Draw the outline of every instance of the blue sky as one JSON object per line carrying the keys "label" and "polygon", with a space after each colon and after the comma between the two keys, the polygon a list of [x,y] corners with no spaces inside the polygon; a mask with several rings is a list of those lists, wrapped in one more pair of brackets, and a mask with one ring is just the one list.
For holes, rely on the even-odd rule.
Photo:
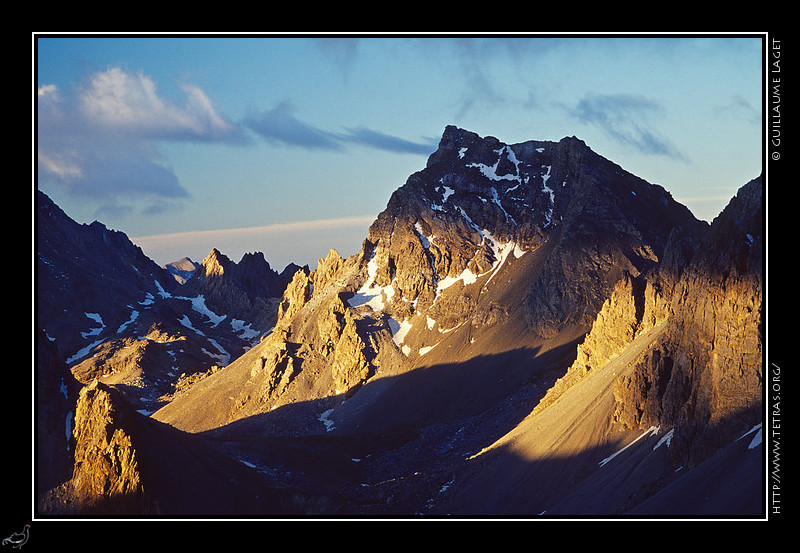
{"label": "blue sky", "polygon": [[760,174],[762,163],[762,40],[760,36],[498,36],[491,35],[331,36],[88,36],[35,37],[37,186],[79,223],[97,220],[128,235],[160,265],[186,255],[199,261],[215,246],[237,262],[245,252],[261,251],[278,271],[291,261],[313,266],[333,246],[346,256],[358,251],[370,223],[411,173],[423,169],[445,126],[451,124],[510,143],[578,136],[597,152],[644,179],[663,186],[701,218],[711,221],[740,186]]}

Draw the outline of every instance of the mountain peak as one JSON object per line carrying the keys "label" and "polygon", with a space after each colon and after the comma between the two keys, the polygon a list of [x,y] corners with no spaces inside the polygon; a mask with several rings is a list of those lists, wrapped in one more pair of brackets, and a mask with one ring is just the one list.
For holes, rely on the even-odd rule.
{"label": "mountain peak", "polygon": [[188,257],[184,257],[179,260],[167,264],[163,266],[170,274],[172,274],[176,281],[181,284],[185,283],[186,281],[200,265]]}
{"label": "mountain peak", "polygon": [[[686,208],[673,200],[665,190],[631,174],[591,150],[582,140],[570,136],[557,142],[534,140],[513,144],[448,125],[436,152],[430,156],[424,169],[410,176],[405,184],[396,191],[369,230],[369,243],[374,246],[375,284],[386,287],[394,279],[396,292],[392,300],[399,307],[418,300],[417,309],[433,304],[442,283],[459,279],[462,274],[481,275],[501,266],[512,252],[534,252],[548,242],[561,254],[550,257],[540,285],[534,287],[528,301],[532,317],[540,327],[544,319],[558,326],[565,315],[585,323],[594,317],[618,272],[626,270],[637,273],[656,263],[674,226],[692,227],[698,222]],[[573,273],[580,266],[601,279],[576,279]],[[571,259],[574,267],[568,267],[565,260]]]}
{"label": "mountain peak", "polygon": [[223,274],[231,264],[231,260],[226,256],[220,252],[217,248],[213,248],[201,263],[201,267],[202,267],[206,276],[218,276]]}
{"label": "mountain peak", "polygon": [[239,263],[239,264],[260,263],[265,263],[269,265],[264,256],[263,252],[258,251],[254,252],[248,252],[244,253]]}

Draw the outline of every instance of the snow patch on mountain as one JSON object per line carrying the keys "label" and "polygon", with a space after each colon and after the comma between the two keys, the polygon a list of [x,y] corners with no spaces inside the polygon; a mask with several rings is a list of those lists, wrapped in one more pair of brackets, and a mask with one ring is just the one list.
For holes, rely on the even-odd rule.
{"label": "snow patch on mountain", "polygon": [[375,285],[375,277],[377,273],[378,266],[374,254],[367,265],[368,273],[368,279],[356,293],[352,297],[347,300],[350,307],[356,308],[367,305],[374,311],[381,311],[386,307],[383,299],[384,294],[388,302],[394,295],[394,289],[391,284],[383,287]]}
{"label": "snow patch on mountain", "polygon": [[443,186],[444,190],[442,201],[446,203],[448,199],[455,191],[451,188],[447,186]]}
{"label": "snow patch on mountain", "polygon": [[476,282],[479,276],[468,269],[464,269],[460,275],[454,277],[448,276],[441,280],[437,283],[436,294],[437,298],[444,290],[461,280],[466,285]]}
{"label": "snow patch on mountain", "polygon": [[660,428],[653,426],[646,430],[632,442],[616,452],[600,461],[599,466],[601,467],[605,465],[629,448],[631,447],[642,439],[648,436],[657,434]]}
{"label": "snow patch on mountain", "polygon": [[329,409],[320,414],[318,418],[319,421],[322,422],[325,427],[327,432],[331,432],[335,429],[335,425],[333,421],[329,418],[333,411],[333,409]]}
{"label": "snow patch on mountain", "polygon": [[[519,162],[510,147],[506,145],[502,148],[494,152],[499,156],[497,160],[493,166],[488,166],[482,163],[475,163],[467,164],[467,167],[477,167],[485,177],[493,181],[501,181],[505,180],[521,182],[519,166]],[[497,170],[502,159],[504,152],[509,161],[515,166],[515,174],[510,174],[498,175]]]}
{"label": "snow patch on mountain", "polygon": [[85,338],[98,335],[105,329],[105,324],[104,324],[101,316],[97,313],[83,313],[86,317],[97,322],[100,326],[96,328],[91,329],[86,332],[81,332],[82,337]]}
{"label": "snow patch on mountain", "polygon": [[395,344],[407,355],[411,351],[409,346],[403,344],[405,338],[409,331],[414,327],[407,317],[402,322],[390,317],[388,321],[388,324],[392,333],[392,338]]}
{"label": "snow patch on mountain", "polygon": [[761,444],[763,439],[762,428],[762,423],[759,423],[752,428],[737,439],[737,441],[746,437],[751,434],[755,434],[752,439],[749,445],[748,444],[748,449],[753,449]]}
{"label": "snow patch on mountain", "polygon": [[542,174],[543,185],[542,190],[545,193],[549,195],[550,201],[550,207],[548,211],[545,215],[547,225],[551,224],[553,213],[554,205],[555,201],[554,190],[547,185],[547,181],[548,181],[551,175],[551,166],[542,166],[542,169],[546,169],[546,172]]}
{"label": "snow patch on mountain", "polygon": [[232,319],[230,322],[231,326],[241,339],[246,340],[251,340],[255,339],[259,337],[259,332],[252,328],[252,323],[245,323],[245,321],[236,319]]}
{"label": "snow patch on mountain", "polygon": [[139,314],[139,310],[132,309],[129,320],[120,325],[117,330],[117,334],[121,334],[124,330],[138,318]]}
{"label": "snow patch on mountain", "polygon": [[419,355],[421,356],[426,354],[435,348],[438,345],[438,341],[436,344],[429,346],[421,347],[419,350]]}

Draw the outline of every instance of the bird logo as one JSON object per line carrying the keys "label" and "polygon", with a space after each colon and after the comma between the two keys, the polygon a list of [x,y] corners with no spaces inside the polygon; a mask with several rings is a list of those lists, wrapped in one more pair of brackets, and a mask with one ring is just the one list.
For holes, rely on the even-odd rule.
{"label": "bird logo", "polygon": [[26,524],[21,532],[16,532],[12,534],[7,538],[3,539],[2,543],[5,547],[5,545],[10,545],[15,548],[19,549],[26,543],[29,537],[29,531],[30,525]]}

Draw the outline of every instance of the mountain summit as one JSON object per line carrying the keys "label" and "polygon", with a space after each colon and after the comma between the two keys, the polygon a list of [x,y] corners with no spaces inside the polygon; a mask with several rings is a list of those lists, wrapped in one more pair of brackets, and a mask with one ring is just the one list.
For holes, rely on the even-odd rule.
{"label": "mountain summit", "polygon": [[[185,385],[141,427],[140,458],[157,459],[154,436],[167,427],[173,439],[240,460],[249,481],[256,475],[263,496],[294,497],[290,504],[270,505],[285,514],[458,515],[620,514],[658,511],[715,513],[733,508],[723,498],[744,497],[736,512],[753,513],[759,458],[737,439],[760,421],[761,283],[760,178],[748,184],[711,226],[698,220],[661,187],[644,181],[601,156],[577,138],[509,144],[449,125],[425,167],[397,188],[371,226],[359,252],[345,259],[332,249],[313,270],[294,268],[275,307],[273,331],[227,365]],[[202,287],[206,301],[235,313],[253,310],[228,289],[248,290],[248,282],[266,282],[271,272],[256,256],[235,264],[214,250],[184,286]],[[708,501],[676,496],[676,489],[695,483],[709,466],[748,477],[739,489],[723,478],[705,483]],[[162,513],[214,514],[214,500],[186,505],[178,488],[157,498]],[[166,472],[179,458],[153,463]],[[257,517],[258,500],[243,509]],[[236,497],[247,491],[231,485]]]}
{"label": "mountain summit", "polygon": [[416,302],[421,311],[431,306],[440,292],[456,281],[464,282],[495,272],[507,259],[546,248],[541,272],[525,298],[526,318],[532,330],[545,336],[568,324],[589,324],[623,271],[638,273],[657,263],[672,229],[678,226],[693,234],[704,226],[683,206],[674,201],[663,188],[649,184],[598,155],[576,138],[566,138],[556,143],[535,141],[509,145],[453,127],[446,128],[438,149],[429,159],[425,169],[411,176],[403,187],[397,190],[370,229],[368,238],[377,268],[375,285],[386,286],[394,278],[394,304]]}

